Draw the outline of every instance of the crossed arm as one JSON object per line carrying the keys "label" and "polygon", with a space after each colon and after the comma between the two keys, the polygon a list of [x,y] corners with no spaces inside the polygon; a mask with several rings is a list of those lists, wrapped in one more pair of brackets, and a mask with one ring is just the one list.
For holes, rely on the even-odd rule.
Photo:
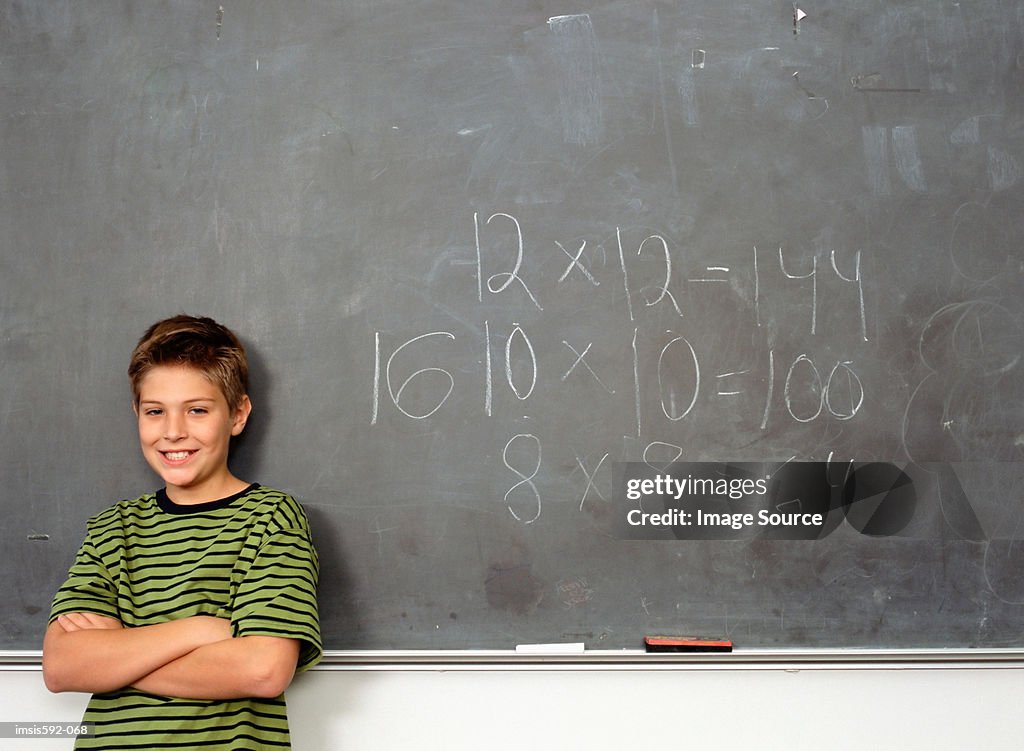
{"label": "crossed arm", "polygon": [[232,637],[228,620],[211,616],[194,616],[152,625],[126,628],[116,619],[91,613],[71,613],[57,617],[48,627],[43,643],[43,674],[47,688],[53,692],[70,691],[103,693],[129,686],[157,695],[206,700],[279,696],[290,683],[296,669],[300,643],[295,639],[267,636]]}

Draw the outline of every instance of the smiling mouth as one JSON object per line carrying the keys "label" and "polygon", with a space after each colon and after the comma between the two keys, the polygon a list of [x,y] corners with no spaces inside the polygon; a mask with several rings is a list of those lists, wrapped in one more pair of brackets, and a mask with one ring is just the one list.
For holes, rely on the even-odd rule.
{"label": "smiling mouth", "polygon": [[182,462],[188,459],[191,455],[195,453],[194,451],[165,451],[160,453],[169,461],[177,463],[178,462]]}

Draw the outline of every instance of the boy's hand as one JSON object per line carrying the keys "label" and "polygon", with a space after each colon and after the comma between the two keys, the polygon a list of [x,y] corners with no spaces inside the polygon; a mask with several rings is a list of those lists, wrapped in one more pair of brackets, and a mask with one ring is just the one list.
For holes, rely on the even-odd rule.
{"label": "boy's hand", "polygon": [[76,612],[59,616],[56,621],[65,632],[71,632],[92,629],[123,629],[123,624],[115,618],[87,612]]}

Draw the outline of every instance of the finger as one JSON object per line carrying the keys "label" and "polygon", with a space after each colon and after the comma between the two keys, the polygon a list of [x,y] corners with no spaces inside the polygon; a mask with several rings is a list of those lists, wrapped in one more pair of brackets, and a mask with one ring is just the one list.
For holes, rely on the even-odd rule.
{"label": "finger", "polygon": [[110,629],[118,629],[122,628],[122,624],[118,619],[93,613],[83,613],[91,627],[95,628]]}
{"label": "finger", "polygon": [[121,628],[121,623],[117,620],[109,617],[87,612],[74,612],[60,617],[66,620],[63,624],[68,631],[67,625],[70,624],[72,630],[81,630],[111,628]]}
{"label": "finger", "polygon": [[65,632],[72,632],[81,630],[81,628],[73,617],[75,614],[63,614],[58,617],[57,622],[63,628]]}

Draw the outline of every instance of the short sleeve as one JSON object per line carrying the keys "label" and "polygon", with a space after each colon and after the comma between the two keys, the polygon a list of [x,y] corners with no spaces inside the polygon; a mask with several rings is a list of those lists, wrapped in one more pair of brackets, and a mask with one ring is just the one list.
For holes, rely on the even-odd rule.
{"label": "short sleeve", "polygon": [[294,506],[275,516],[277,522],[271,524],[248,570],[237,588],[232,607],[231,619],[236,636],[259,635],[292,638],[302,642],[296,671],[306,670],[320,660],[322,649],[316,595],[319,567],[318,559],[304,514],[295,502],[288,499]]}
{"label": "short sleeve", "polygon": [[111,575],[96,549],[96,545],[90,532],[78,552],[65,581],[56,594],[51,609],[50,618],[51,622],[60,615],[75,612],[88,612],[120,619],[116,589]]}

